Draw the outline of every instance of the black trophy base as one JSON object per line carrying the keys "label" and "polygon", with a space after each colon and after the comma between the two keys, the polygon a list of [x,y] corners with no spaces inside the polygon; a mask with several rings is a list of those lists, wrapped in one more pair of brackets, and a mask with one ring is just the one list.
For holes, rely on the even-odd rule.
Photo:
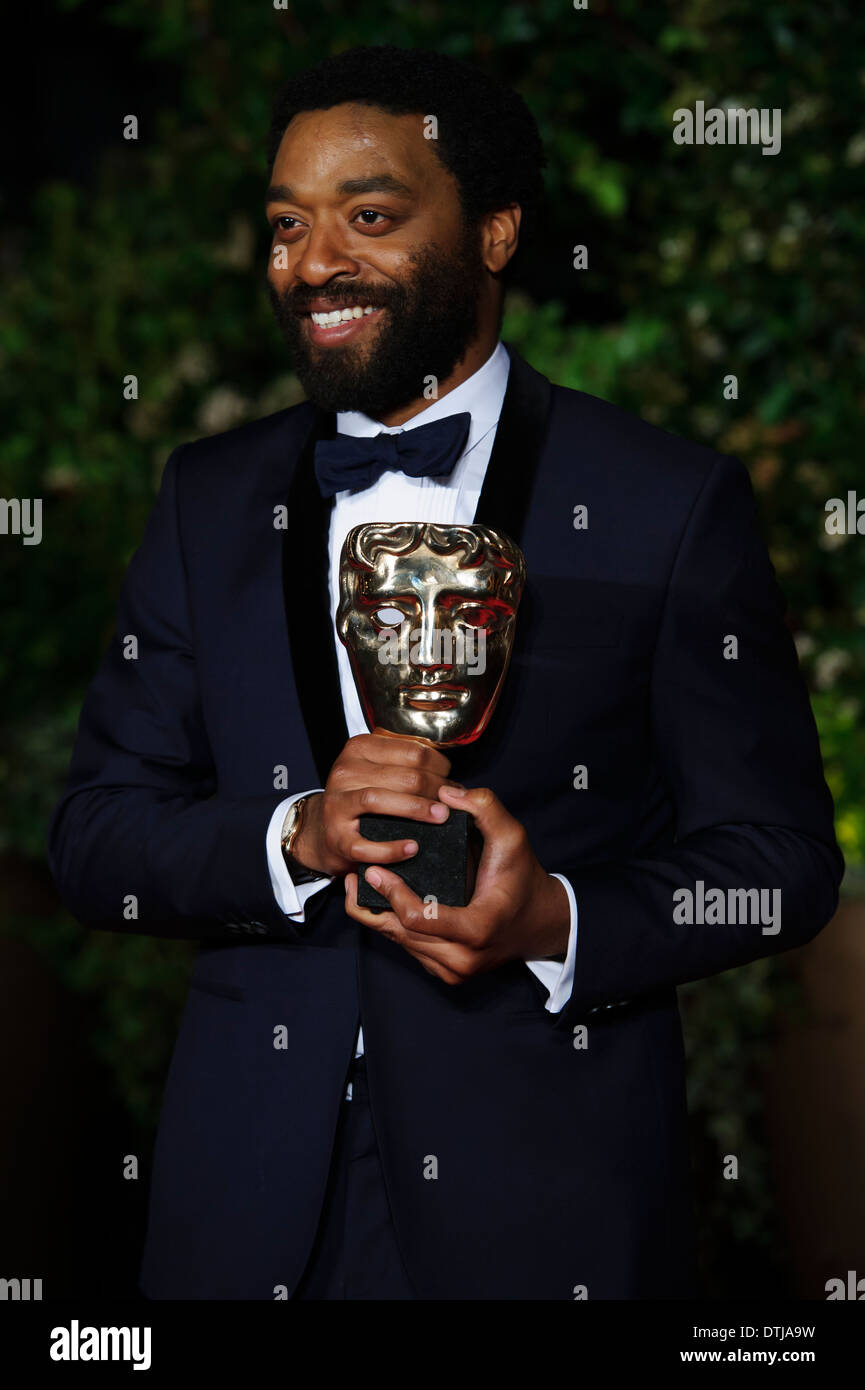
{"label": "black trophy base", "polygon": [[[422,899],[433,898],[442,905],[463,907],[470,898],[469,867],[469,813],[451,809],[447,821],[439,824],[389,816],[363,815],[358,819],[361,833],[365,838],[381,842],[412,838],[418,845],[418,852],[411,859],[383,866],[395,873]],[[387,910],[389,905],[386,899],[367,882],[363,867],[358,876],[358,906],[377,911]]]}

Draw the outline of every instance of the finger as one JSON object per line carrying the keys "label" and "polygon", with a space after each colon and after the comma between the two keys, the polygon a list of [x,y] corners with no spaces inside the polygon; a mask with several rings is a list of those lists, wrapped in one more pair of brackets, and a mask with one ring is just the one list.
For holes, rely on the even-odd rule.
{"label": "finger", "polygon": [[[404,944],[409,934],[394,911],[374,911],[359,905],[357,897],[360,876],[356,873],[347,873],[345,877],[345,910],[352,918],[398,944]],[[381,892],[381,886],[371,883],[377,892]],[[437,964],[434,957],[430,957],[431,964]],[[388,874],[388,878],[396,877]],[[420,948],[423,949],[423,939]],[[383,874],[379,879],[380,885]]]}
{"label": "finger", "polygon": [[340,813],[348,819],[354,819],[364,814],[385,815],[436,824],[440,824],[449,818],[449,809],[438,800],[432,800],[422,796],[378,786],[368,786],[340,793]]}
{"label": "finger", "polygon": [[344,880],[345,894],[345,909],[348,915],[362,924],[379,930],[383,935],[390,936],[402,929],[398,919],[392,912],[374,912],[359,905],[357,899],[359,877],[357,873],[347,873]]}
{"label": "finger", "polygon": [[359,906],[357,902],[358,875],[352,873],[345,875],[345,910],[350,917],[404,948],[421,964],[426,971],[450,985],[461,983],[462,976],[449,966],[443,955],[445,943],[431,944],[428,938],[420,937],[403,927],[393,912],[374,913]]}
{"label": "finger", "polygon": [[482,949],[495,934],[497,900],[481,901],[459,908],[428,901],[415,894],[398,874],[386,870],[376,860],[372,872],[381,882],[376,883],[368,870],[365,877],[388,902],[403,927],[416,935],[416,946],[435,941],[475,950]]}
{"label": "finger", "polygon": [[366,881],[387,901],[392,913],[402,928],[410,928],[423,919],[424,903],[404,881],[400,876],[379,865],[366,870]]}
{"label": "finger", "polygon": [[448,785],[460,785],[453,780],[444,778],[439,773],[404,764],[374,764],[365,760],[358,763],[346,763],[339,772],[335,785],[338,792],[345,793],[373,786],[422,797],[432,802],[438,801],[438,788],[444,783]]}
{"label": "finger", "polygon": [[469,908],[452,908],[426,902],[413,892],[399,875],[377,864],[366,872],[367,881],[387,900],[405,935],[399,941],[408,949],[429,952],[438,960],[454,964],[454,968],[471,965],[488,940],[477,913]]}
{"label": "finger", "polygon": [[369,735],[361,736],[363,756],[377,762],[398,763],[421,767],[447,778],[450,771],[450,761],[443,752],[428,740],[413,736],[394,733],[376,726]]}
{"label": "finger", "polygon": [[[433,968],[433,972],[451,984],[458,983],[486,967],[483,962],[492,957],[488,951],[477,950],[459,941],[452,941],[421,933],[405,925],[398,914],[392,913],[388,917],[397,916],[398,926],[389,921],[387,932],[389,938],[426,966]],[[380,884],[376,891],[382,892],[384,885]]]}
{"label": "finger", "polygon": [[438,790],[439,800],[455,809],[463,809],[471,814],[484,839],[500,838],[506,835],[516,837],[522,832],[522,826],[506,809],[490,788],[463,789],[443,783]]}
{"label": "finger", "polygon": [[418,842],[411,840],[401,840],[378,842],[358,836],[346,836],[344,858],[353,862],[366,864],[389,863],[400,863],[410,859],[418,853]]}
{"label": "finger", "polygon": [[357,887],[360,876],[356,874],[346,875],[346,897],[354,909],[353,916],[403,945],[411,935],[418,938],[411,943],[419,950],[427,950],[433,942],[433,938],[412,932],[411,928],[418,920],[422,921],[425,904],[398,875],[378,865],[366,870],[366,880],[388,904],[390,911],[374,912],[359,906],[357,902]]}
{"label": "finger", "polygon": [[464,977],[460,975],[430,953],[424,951],[403,940],[399,936],[394,936],[393,940],[405,949],[407,953],[421,965],[426,972],[442,981],[449,986],[455,986],[462,983]]}

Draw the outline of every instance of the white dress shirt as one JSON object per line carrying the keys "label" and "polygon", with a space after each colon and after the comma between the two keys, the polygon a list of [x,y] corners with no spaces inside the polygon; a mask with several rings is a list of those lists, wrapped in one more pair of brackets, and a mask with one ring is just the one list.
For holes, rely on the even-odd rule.
{"label": "white dress shirt", "polygon": [[[412,477],[389,469],[370,487],[336,493],[331,515],[329,541],[331,613],[345,719],[349,737],[369,732],[360,704],[347,651],[336,635],[335,618],[339,597],[339,561],[344,540],[350,528],[368,521],[393,522],[420,521],[444,524],[472,524],[490,457],[506,389],[510,362],[501,341],[490,357],[471,377],[394,430],[359,412],[337,413],[337,432],[359,437],[416,428],[456,413],[470,412],[471,424],[465,447],[451,474],[446,478]],[[288,809],[299,797],[322,789],[314,788],[289,795],[274,811],[267,832],[267,856],[273,892],[282,911],[294,921],[303,922],[305,900],[332,881],[329,876],[295,886],[281,851],[281,831]],[[558,1012],[568,1000],[573,985],[577,932],[577,905],[571,884],[562,874],[554,874],[564,885],[570,905],[570,934],[564,965],[554,960],[526,960],[526,964],[548,990],[547,1011]],[[363,1055],[363,1028],[359,1028],[355,1056]]]}

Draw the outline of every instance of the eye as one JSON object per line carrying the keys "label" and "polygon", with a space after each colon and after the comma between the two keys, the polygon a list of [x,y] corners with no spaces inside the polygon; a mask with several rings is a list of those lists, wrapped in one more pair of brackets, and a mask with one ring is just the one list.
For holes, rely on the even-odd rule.
{"label": "eye", "polygon": [[367,208],[359,210],[354,220],[359,223],[362,228],[379,229],[392,220],[388,215],[374,209]]}
{"label": "eye", "polygon": [[302,225],[299,220],[290,215],[283,215],[274,219],[273,224],[273,229],[275,233],[291,233]]}
{"label": "eye", "polygon": [[373,615],[375,621],[381,627],[400,627],[406,619],[406,615],[399,609],[394,607],[386,606],[376,610]]}
{"label": "eye", "polygon": [[462,605],[457,612],[458,620],[468,626],[483,629],[494,628],[498,623],[500,614],[493,607],[479,603]]}

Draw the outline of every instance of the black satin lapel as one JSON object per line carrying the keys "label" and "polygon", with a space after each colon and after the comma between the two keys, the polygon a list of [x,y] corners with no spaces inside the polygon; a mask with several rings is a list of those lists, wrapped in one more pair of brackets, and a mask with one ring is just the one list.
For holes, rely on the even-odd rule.
{"label": "black satin lapel", "polygon": [[506,344],[510,360],[508,383],[491,455],[473,521],[504,533],[519,545],[532,490],[545,442],[552,392],[551,383]]}
{"label": "black satin lapel", "polygon": [[283,593],[292,665],[300,707],[320,781],[323,787],[331,768],[348,738],[342,700],[329,593],[329,525],[334,500],[322,498],[314,473],[314,448],[317,441],[335,435],[336,416],[317,410],[313,425],[295,466],[287,499],[288,517],[283,542]]}

